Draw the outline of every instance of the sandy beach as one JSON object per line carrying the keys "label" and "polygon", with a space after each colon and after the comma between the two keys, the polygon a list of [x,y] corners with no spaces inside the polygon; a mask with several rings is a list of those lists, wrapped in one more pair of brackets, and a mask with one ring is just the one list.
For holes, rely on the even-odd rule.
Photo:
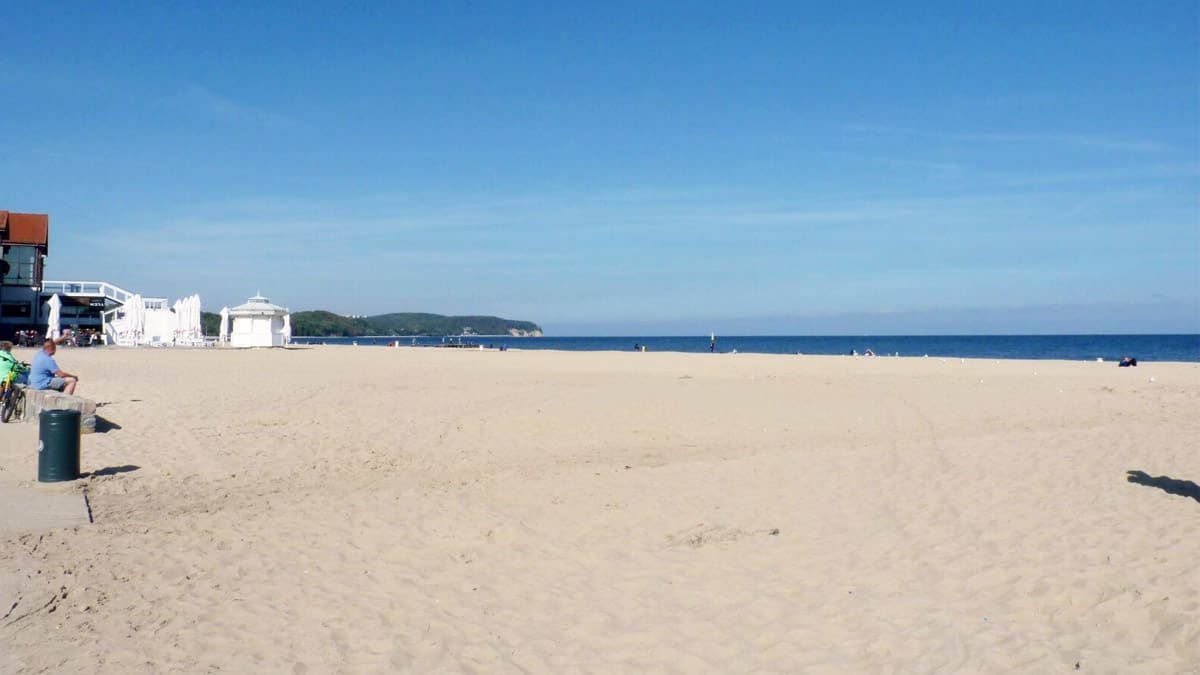
{"label": "sandy beach", "polygon": [[[63,349],[58,363],[82,377],[78,393],[99,402],[107,431],[82,437],[82,469],[94,524],[0,538],[0,673],[584,673],[1187,673],[1200,671],[1200,364],[1150,363],[1127,369],[1112,363],[715,354],[526,352],[407,348],[315,347],[283,350]],[[37,423],[0,426],[0,477],[36,479]]]}

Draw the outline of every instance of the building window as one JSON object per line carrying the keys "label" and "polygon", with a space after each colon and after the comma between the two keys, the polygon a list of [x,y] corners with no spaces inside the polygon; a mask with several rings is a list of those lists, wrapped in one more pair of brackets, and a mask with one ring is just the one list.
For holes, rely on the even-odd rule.
{"label": "building window", "polygon": [[0,283],[6,285],[31,287],[37,285],[36,276],[37,248],[32,246],[10,245],[4,245],[0,259]]}
{"label": "building window", "polygon": [[31,308],[29,303],[4,303],[0,308],[0,316],[7,318],[25,318],[27,319],[31,317]]}

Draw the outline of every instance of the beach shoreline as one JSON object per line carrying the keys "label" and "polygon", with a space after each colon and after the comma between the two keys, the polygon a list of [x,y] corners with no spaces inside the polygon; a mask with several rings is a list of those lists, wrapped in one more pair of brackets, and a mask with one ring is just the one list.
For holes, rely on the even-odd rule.
{"label": "beach shoreline", "polygon": [[297,345],[313,344],[371,346],[481,346],[508,349],[569,351],[639,351],[691,353],[752,353],[788,355],[862,355],[869,351],[881,356],[928,356],[932,358],[986,358],[1083,361],[1118,361],[1126,355],[1147,362],[1200,362],[1200,335],[1191,334],[989,335],[783,335],[665,336],[543,336],[535,338],[508,338],[501,336],[410,337],[378,336],[311,338],[295,337],[293,343]]}

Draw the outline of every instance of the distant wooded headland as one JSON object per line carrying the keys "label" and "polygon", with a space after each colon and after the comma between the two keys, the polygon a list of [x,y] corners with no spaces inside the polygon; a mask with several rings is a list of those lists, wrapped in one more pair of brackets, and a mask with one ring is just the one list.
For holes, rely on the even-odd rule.
{"label": "distant wooded headland", "polygon": [[[506,335],[518,337],[540,337],[543,331],[536,323],[525,321],[516,321],[490,316],[448,316],[425,313],[392,313],[373,316],[349,317],[326,311],[297,311],[291,314],[292,334],[298,336],[340,337],[377,336],[417,336]],[[218,335],[220,318],[218,314],[205,312],[201,316],[205,335]]]}

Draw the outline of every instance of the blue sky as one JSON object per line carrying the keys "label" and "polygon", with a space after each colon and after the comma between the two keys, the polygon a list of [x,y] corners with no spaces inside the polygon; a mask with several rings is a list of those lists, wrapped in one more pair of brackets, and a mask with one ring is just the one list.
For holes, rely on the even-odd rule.
{"label": "blue sky", "polygon": [[49,278],[109,281],[133,291],[173,298],[196,292],[212,312],[260,291],[286,307],[353,313],[404,311],[493,315],[536,321],[553,334],[861,333],[1200,332],[1200,20],[1195,2],[1121,3],[723,3],[386,3],[344,10],[327,3],[93,3],[6,3],[0,82],[8,96],[0,113],[0,208],[51,214]]}

